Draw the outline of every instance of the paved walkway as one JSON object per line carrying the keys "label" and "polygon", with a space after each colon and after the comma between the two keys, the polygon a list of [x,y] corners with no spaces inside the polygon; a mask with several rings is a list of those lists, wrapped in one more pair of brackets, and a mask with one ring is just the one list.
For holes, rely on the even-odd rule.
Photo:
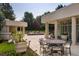
{"label": "paved walkway", "polygon": [[31,41],[30,43],[30,47],[34,52],[35,50],[37,54],[40,55],[40,47],[39,40],[40,38],[44,38],[44,35],[25,35],[25,39],[26,37],[27,41]]}
{"label": "paved walkway", "polygon": [[79,56],[79,45],[74,45],[76,46],[72,46],[71,50],[72,56]]}
{"label": "paved walkway", "polygon": [[[44,38],[44,35],[25,35],[25,38],[27,38],[27,41],[31,41],[30,46],[30,47],[34,52],[35,50],[37,54],[40,55],[40,47],[39,40],[40,38]],[[72,46],[71,50],[72,52],[72,56],[79,56],[79,45],[74,45],[76,46]]]}

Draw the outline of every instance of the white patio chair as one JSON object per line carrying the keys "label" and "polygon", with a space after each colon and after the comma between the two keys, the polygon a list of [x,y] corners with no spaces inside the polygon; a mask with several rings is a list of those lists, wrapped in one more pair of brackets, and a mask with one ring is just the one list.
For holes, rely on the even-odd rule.
{"label": "white patio chair", "polygon": [[71,42],[68,42],[64,45],[64,49],[66,54],[71,56]]}
{"label": "white patio chair", "polygon": [[[66,43],[64,45],[64,50],[67,50],[63,52],[65,52],[65,53],[71,55],[71,44],[72,42],[71,41],[67,41],[68,37],[69,36],[62,36],[60,37],[66,41]],[[69,53],[67,53],[67,52],[68,52]]]}

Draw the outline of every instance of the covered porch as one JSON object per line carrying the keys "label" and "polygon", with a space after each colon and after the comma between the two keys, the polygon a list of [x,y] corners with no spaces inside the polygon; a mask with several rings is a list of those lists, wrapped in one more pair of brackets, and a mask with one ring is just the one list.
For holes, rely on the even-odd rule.
{"label": "covered porch", "polygon": [[25,28],[27,27],[27,23],[26,22],[14,21],[13,21],[6,19],[5,22],[5,24],[1,31],[1,34],[0,34],[2,38],[2,39],[9,40],[10,38],[11,33],[19,31],[23,32],[24,35],[25,33]]}
{"label": "covered porch", "polygon": [[69,40],[71,40],[73,45],[77,44],[78,42],[79,44],[79,36],[78,38],[79,32],[79,16],[74,16],[76,17],[71,17],[57,20],[53,21],[46,22],[45,25],[45,37],[48,37],[49,35],[49,24],[54,24],[54,29],[53,33],[55,37],[55,39],[59,38],[57,37],[63,35],[63,33],[67,33],[68,37],[69,35]]}
{"label": "covered porch", "polygon": [[24,33],[25,35],[25,27],[15,26],[8,26],[9,30],[8,30],[10,33],[20,31]]}
{"label": "covered porch", "polygon": [[79,8],[79,4],[72,4],[68,6],[60,9],[56,11],[50,13],[46,15],[42,16],[42,21],[40,22],[45,23],[45,37],[48,37],[49,35],[49,24],[54,24],[54,33],[55,39],[59,38],[57,37],[63,34],[65,31],[69,37],[69,38],[72,42],[72,45],[76,45],[79,41],[79,36],[78,38],[79,32],[79,11],[78,13]]}

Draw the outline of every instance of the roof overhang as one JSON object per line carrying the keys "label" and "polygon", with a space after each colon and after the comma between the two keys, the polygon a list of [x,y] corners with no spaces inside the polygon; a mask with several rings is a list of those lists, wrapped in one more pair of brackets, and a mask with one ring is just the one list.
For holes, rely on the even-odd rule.
{"label": "roof overhang", "polygon": [[74,16],[78,16],[79,14],[79,3],[74,3],[70,5],[60,9],[56,11],[55,11],[43,16],[42,16],[41,20],[42,18],[41,22],[44,23],[51,21],[59,20],[62,19]]}
{"label": "roof overhang", "polygon": [[6,19],[6,24],[4,25],[8,26],[12,26],[21,27],[27,27],[29,25],[25,22],[15,21],[13,21]]}

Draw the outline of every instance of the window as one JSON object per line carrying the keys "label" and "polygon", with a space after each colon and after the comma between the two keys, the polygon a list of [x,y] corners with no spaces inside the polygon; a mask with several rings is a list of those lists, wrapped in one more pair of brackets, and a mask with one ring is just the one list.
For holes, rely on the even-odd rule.
{"label": "window", "polygon": [[17,31],[20,31],[20,27],[19,28],[18,26]]}

